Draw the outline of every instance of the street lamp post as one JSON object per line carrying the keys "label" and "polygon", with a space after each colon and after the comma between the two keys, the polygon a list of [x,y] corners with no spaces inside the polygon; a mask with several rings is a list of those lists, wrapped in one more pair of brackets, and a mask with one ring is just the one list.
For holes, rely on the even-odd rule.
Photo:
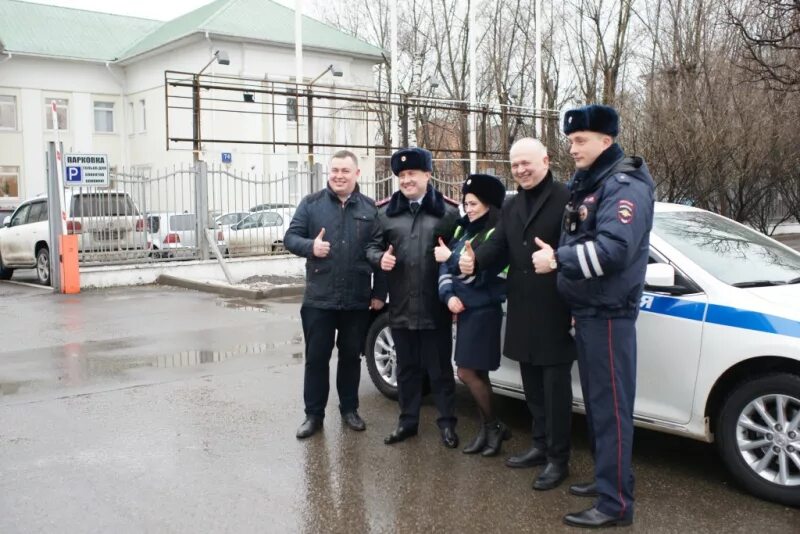
{"label": "street lamp post", "polygon": [[220,49],[215,51],[210,61],[198,72],[192,75],[192,95],[193,117],[193,161],[197,163],[200,159],[201,147],[201,120],[200,97],[200,87],[199,82],[201,74],[215,61],[222,65],[230,65],[230,60],[226,51]]}
{"label": "street lamp post", "polygon": [[327,68],[310,82],[307,87],[307,134],[308,154],[307,158],[308,162],[308,174],[309,193],[314,192],[314,160],[313,121],[313,99],[312,86],[321,78],[329,72],[335,77],[343,77],[343,71],[332,63]]}

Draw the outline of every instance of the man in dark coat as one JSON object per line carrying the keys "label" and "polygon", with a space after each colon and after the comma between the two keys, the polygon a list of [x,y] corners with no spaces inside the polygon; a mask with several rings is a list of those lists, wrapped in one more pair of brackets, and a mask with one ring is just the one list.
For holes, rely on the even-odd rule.
{"label": "man in dark coat", "polygon": [[408,148],[397,151],[391,158],[392,172],[398,176],[400,189],[379,210],[374,233],[367,249],[367,256],[370,262],[387,273],[389,288],[389,319],[397,354],[399,403],[401,411],[398,426],[384,441],[387,445],[402,441],[417,434],[423,386],[426,371],[439,415],[437,420],[443,444],[451,449],[458,446],[454,408],[455,380],[451,361],[452,343],[452,317],[446,306],[438,299],[438,264],[435,259],[434,250],[439,238],[448,239],[452,236],[459,214],[455,202],[447,200],[429,184],[432,171],[432,153],[420,148]]}
{"label": "man in dark coat", "polygon": [[304,197],[297,209],[284,238],[286,249],[306,259],[306,286],[301,314],[305,343],[304,401],[306,417],[296,434],[297,439],[304,439],[314,434],[322,427],[329,390],[329,362],[335,342],[338,351],[337,384],[342,419],[349,428],[358,431],[365,430],[365,424],[357,412],[361,363],[360,354],[369,320],[369,308],[381,309],[386,294],[371,294],[372,270],[366,258],[365,247],[371,236],[377,212],[374,200],[360,193],[357,182],[360,173],[356,156],[351,152],[343,150],[334,154],[331,161],[327,188]]}
{"label": "man in dark coat", "polygon": [[569,309],[557,290],[556,276],[539,276],[534,273],[532,255],[537,248],[534,242],[536,237],[559,240],[562,215],[569,196],[566,186],[556,181],[549,170],[549,160],[546,149],[537,139],[525,138],[517,141],[510,150],[512,173],[519,187],[517,194],[505,203],[495,233],[472,255],[462,254],[459,264],[462,273],[469,275],[478,270],[495,268],[500,264],[509,264],[507,277],[508,291],[506,332],[503,352],[506,357],[519,362],[526,400],[533,419],[531,448],[522,454],[508,458],[505,465],[512,467],[546,466],[532,483],[535,490],[547,490],[555,488],[567,477],[570,445],[572,392],[571,387],[571,367],[576,356],[574,342],[570,334],[571,321]]}
{"label": "man in dark coat", "polygon": [[593,506],[580,512],[567,514],[563,520],[568,525],[587,528],[631,525],[634,513],[634,478],[632,469],[633,419],[636,382],[636,323],[649,255],[649,238],[654,216],[654,183],[645,162],[639,157],[627,157],[615,141],[619,128],[619,116],[612,107],[594,104],[571,110],[565,114],[563,128],[570,141],[570,153],[575,162],[576,171],[570,184],[571,196],[564,218],[564,230],[557,248],[553,248],[554,241],[540,241],[540,250],[533,255],[536,272],[550,277],[557,268],[559,290],[570,304],[574,316],[580,377],[589,431],[590,445],[595,461],[595,480],[570,486],[571,494],[597,498]]}

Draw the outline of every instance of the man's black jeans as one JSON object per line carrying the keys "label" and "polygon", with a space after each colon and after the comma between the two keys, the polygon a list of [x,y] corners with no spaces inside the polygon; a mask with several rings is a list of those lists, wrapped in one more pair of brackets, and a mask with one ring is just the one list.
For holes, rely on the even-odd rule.
{"label": "man's black jeans", "polygon": [[306,415],[324,418],[329,390],[329,362],[335,342],[338,356],[336,383],[340,404],[339,408],[342,414],[358,410],[358,388],[360,380],[361,363],[360,356],[370,316],[369,310],[331,310],[302,306],[301,317],[305,341],[305,357],[304,398]]}

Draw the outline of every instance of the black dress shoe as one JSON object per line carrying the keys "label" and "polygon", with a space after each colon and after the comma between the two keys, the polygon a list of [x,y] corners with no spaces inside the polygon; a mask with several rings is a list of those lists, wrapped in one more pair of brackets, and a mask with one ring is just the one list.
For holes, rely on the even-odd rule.
{"label": "black dress shoe", "polygon": [[574,484],[569,487],[569,493],[576,496],[583,497],[594,497],[598,495],[596,481],[592,480],[592,481],[584,483]]}
{"label": "black dress shoe", "polygon": [[499,421],[487,425],[487,444],[481,454],[485,457],[490,457],[495,456],[500,453],[503,441],[505,441],[511,438],[511,431],[505,424]]}
{"label": "black dress shoe", "polygon": [[296,434],[297,439],[303,439],[307,438],[311,436],[321,429],[323,425],[323,420],[320,418],[312,416],[307,416],[303,423],[299,427]]}
{"label": "black dress shoe", "polygon": [[563,518],[563,522],[570,526],[584,528],[596,528],[616,526],[627,526],[632,524],[632,517],[622,518],[608,515],[600,511],[597,508],[593,507],[580,512],[567,514]]}
{"label": "black dress shoe", "polygon": [[389,445],[403,441],[408,438],[417,435],[418,430],[417,427],[408,427],[398,426],[391,434],[384,439],[384,444]]}
{"label": "black dress shoe", "polygon": [[468,445],[461,451],[465,454],[476,454],[483,451],[486,445],[487,441],[487,433],[485,424],[481,424],[479,432]]}
{"label": "black dress shoe", "polygon": [[440,430],[441,434],[441,440],[444,446],[452,449],[457,448],[459,443],[459,438],[455,431],[453,427],[445,427]]}
{"label": "black dress shoe", "polygon": [[567,465],[561,465],[552,463],[548,463],[539,475],[534,481],[532,486],[534,490],[543,491],[552,490],[560,485],[569,475],[569,470]]}
{"label": "black dress shoe", "polygon": [[542,450],[535,446],[534,446],[520,455],[512,456],[506,459],[505,464],[507,467],[516,468],[527,468],[547,464],[546,453]]}
{"label": "black dress shoe", "polygon": [[342,414],[342,418],[344,423],[351,429],[355,431],[364,431],[366,428],[365,422],[363,420],[358,414],[357,412],[353,411]]}

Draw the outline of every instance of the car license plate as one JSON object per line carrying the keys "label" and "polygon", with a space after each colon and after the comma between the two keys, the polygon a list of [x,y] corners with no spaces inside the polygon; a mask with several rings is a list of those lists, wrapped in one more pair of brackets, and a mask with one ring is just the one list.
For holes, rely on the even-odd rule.
{"label": "car license plate", "polygon": [[115,229],[107,229],[95,233],[97,239],[102,240],[118,240],[120,237],[120,231]]}

